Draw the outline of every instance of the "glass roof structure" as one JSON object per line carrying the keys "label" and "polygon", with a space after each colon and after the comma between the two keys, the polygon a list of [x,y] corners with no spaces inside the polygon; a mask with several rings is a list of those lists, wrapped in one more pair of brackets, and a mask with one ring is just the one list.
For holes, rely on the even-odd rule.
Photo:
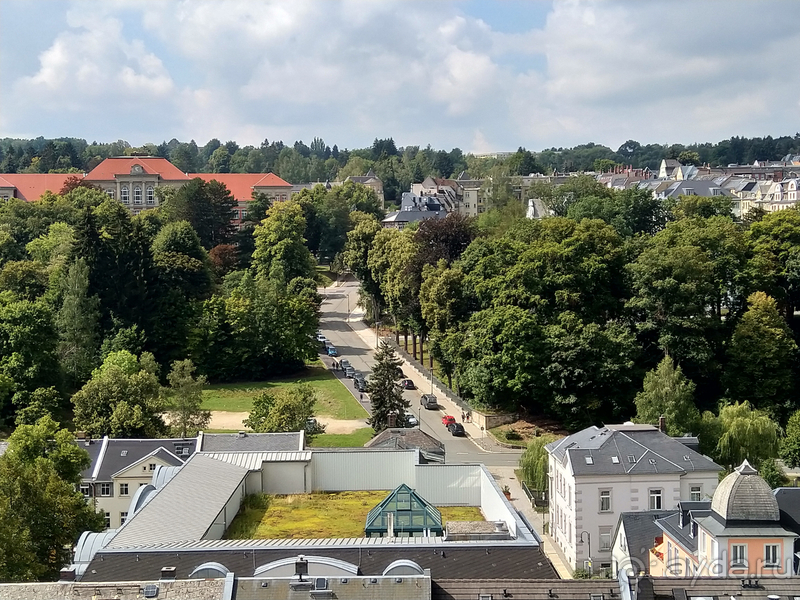
{"label": "glass roof structure", "polygon": [[443,536],[442,518],[440,511],[416,493],[405,484],[401,484],[380,503],[369,512],[366,521],[365,533],[367,537],[420,537]]}

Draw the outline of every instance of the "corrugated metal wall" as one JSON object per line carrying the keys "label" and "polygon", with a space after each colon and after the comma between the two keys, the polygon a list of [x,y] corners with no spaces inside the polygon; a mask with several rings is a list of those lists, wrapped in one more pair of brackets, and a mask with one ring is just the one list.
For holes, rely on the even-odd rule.
{"label": "corrugated metal wall", "polygon": [[428,501],[437,506],[455,505],[476,506],[481,506],[480,467],[476,465],[421,465],[416,467],[416,491]]}
{"label": "corrugated metal wall", "polygon": [[361,452],[333,452],[315,451],[312,460],[312,491],[381,490],[393,490],[403,482],[414,488],[415,478],[415,466],[417,462],[417,451]]}

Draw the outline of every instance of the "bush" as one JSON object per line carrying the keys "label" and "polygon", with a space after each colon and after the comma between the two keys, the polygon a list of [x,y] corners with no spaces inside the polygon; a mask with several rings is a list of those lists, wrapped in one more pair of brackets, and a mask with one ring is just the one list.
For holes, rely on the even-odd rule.
{"label": "bush", "polygon": [[514,429],[510,429],[506,432],[505,436],[507,440],[513,441],[518,440],[523,440],[522,435],[515,430]]}

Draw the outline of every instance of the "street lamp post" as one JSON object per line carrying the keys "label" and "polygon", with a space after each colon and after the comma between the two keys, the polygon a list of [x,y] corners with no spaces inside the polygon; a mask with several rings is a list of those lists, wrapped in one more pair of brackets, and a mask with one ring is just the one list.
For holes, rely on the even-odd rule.
{"label": "street lamp post", "polygon": [[431,367],[430,371],[431,379],[431,393],[433,396],[434,388],[434,371],[432,367]]}
{"label": "street lamp post", "polygon": [[583,537],[585,533],[587,540],[588,557],[589,569],[590,574],[593,568],[591,554],[591,537],[589,531],[581,531],[579,537],[579,545],[583,545],[584,542]]}

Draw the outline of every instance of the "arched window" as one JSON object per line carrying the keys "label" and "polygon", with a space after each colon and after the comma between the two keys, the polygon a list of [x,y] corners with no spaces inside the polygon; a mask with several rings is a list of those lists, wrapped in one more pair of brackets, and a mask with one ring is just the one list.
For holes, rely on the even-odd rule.
{"label": "arched window", "polygon": [[135,186],[133,196],[134,194],[134,204],[141,204],[142,202],[142,191],[140,186]]}
{"label": "arched window", "polygon": [[153,205],[155,204],[154,193],[154,189],[152,186],[148,186],[146,190],[146,200],[148,205]]}
{"label": "arched window", "polygon": [[115,195],[115,190],[110,188],[106,190],[106,194],[107,194],[109,198],[113,199]]}
{"label": "arched window", "polygon": [[121,187],[121,200],[123,204],[129,204],[129,190],[128,186],[125,185]]}

